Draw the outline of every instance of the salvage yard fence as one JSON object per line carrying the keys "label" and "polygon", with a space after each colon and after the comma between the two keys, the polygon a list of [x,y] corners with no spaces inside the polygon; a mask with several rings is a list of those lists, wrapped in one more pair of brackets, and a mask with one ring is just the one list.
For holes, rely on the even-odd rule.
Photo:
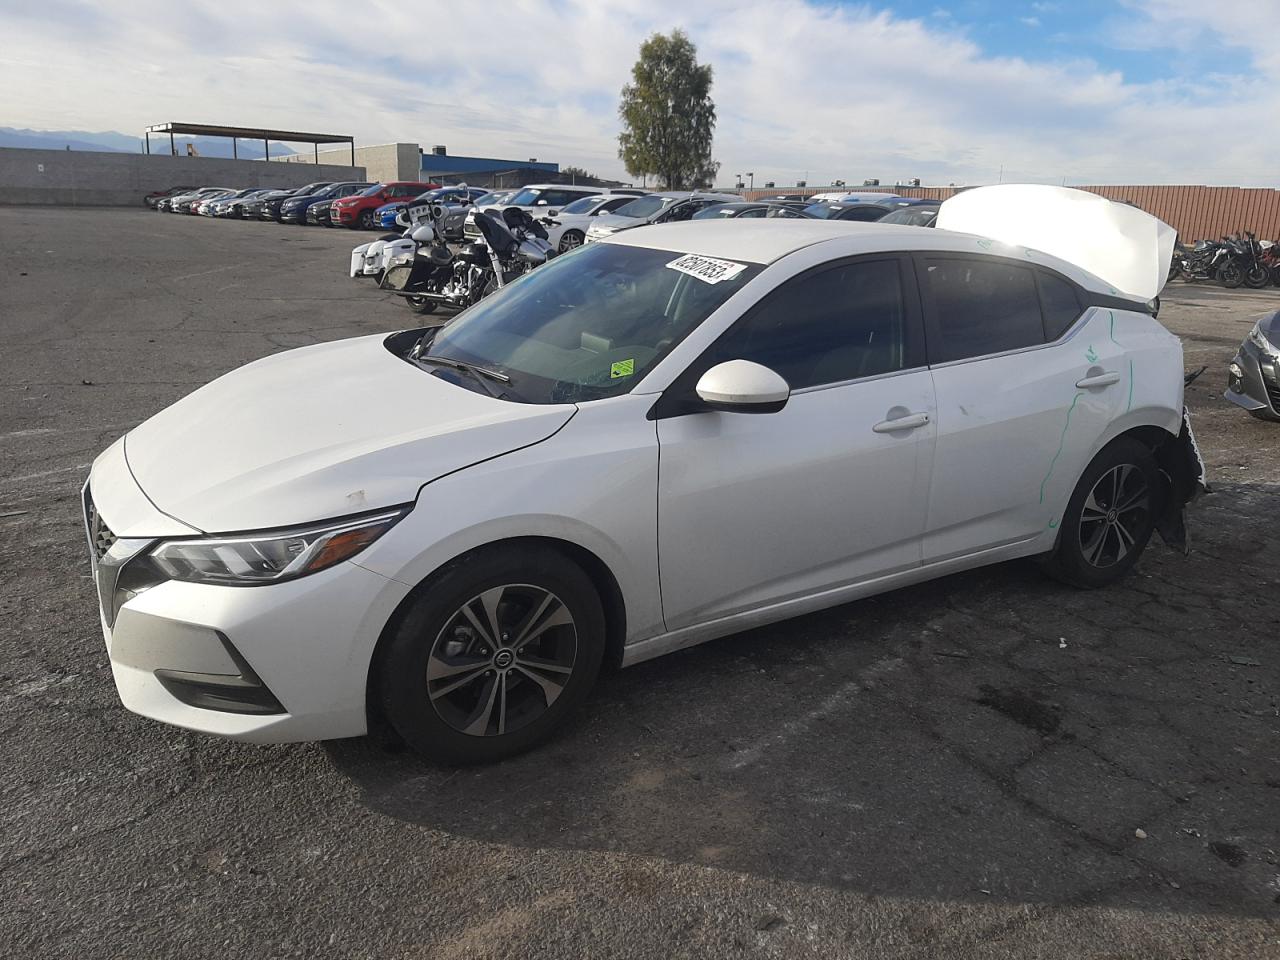
{"label": "salvage yard fence", "polygon": [[[1184,242],[1200,239],[1216,239],[1224,235],[1241,231],[1252,231],[1259,239],[1280,240],[1280,191],[1274,189],[1180,185],[1101,185],[1075,187],[1118,201],[1130,202],[1174,227]],[[853,186],[849,190],[873,190],[921,199],[944,200],[965,189],[957,187],[918,187],[902,186],[871,188]],[[750,191],[751,198],[802,192],[784,189]]]}

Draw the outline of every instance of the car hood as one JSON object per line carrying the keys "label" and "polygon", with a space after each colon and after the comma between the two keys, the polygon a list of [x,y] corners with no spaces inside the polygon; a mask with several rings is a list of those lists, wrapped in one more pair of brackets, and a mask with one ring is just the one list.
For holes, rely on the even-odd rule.
{"label": "car hood", "polygon": [[1051,254],[1096,276],[1115,292],[1146,301],[1156,298],[1167,281],[1176,232],[1171,226],[1135,207],[1082,190],[1044,185],[1008,184],[966,190],[942,203],[935,224],[936,228],[973,234]]}
{"label": "car hood", "polygon": [[577,410],[573,405],[533,405],[498,400],[448,382],[394,356],[380,335],[302,348],[261,359],[211,382],[138,426],[125,437],[125,456],[136,482],[159,510],[205,532],[229,532],[302,524],[413,501],[423,484],[463,468],[539,442],[556,433]]}
{"label": "car hood", "polygon": [[643,225],[647,223],[647,219],[622,216],[615,214],[606,214],[593,218],[592,228],[598,227],[602,230],[618,231]]}

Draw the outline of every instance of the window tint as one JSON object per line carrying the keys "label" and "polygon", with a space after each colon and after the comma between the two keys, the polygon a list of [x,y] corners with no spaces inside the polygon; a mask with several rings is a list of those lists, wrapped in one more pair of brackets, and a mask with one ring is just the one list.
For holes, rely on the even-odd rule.
{"label": "window tint", "polygon": [[577,192],[561,190],[549,190],[544,192],[539,198],[538,203],[545,201],[546,205],[560,207],[589,194],[585,194]]}
{"label": "window tint", "polygon": [[1041,271],[1039,275],[1039,284],[1045,331],[1047,341],[1055,341],[1066,332],[1080,315],[1081,307],[1074,286],[1061,278]]}
{"label": "window tint", "polygon": [[853,262],[796,278],[781,286],[743,318],[713,348],[713,363],[740,358],[763,364],[781,375],[793,389],[875,375],[903,368],[905,352],[905,319],[898,261],[894,260]]}
{"label": "window tint", "polygon": [[767,212],[767,208],[761,207],[749,208],[738,214],[739,218],[764,218]]}
{"label": "window tint", "polygon": [[837,219],[865,222],[870,222],[879,220],[887,214],[886,208],[870,205],[853,207],[843,211],[837,211]]}
{"label": "window tint", "polygon": [[926,260],[927,282],[936,315],[936,324],[928,348],[931,362],[943,362],[996,353],[1042,343],[1044,338],[1039,301],[1031,269],[994,260],[948,259]]}

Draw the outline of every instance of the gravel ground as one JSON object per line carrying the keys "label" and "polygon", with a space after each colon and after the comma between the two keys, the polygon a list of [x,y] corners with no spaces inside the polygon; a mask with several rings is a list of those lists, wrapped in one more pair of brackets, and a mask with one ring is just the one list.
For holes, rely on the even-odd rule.
{"label": "gravel ground", "polygon": [[1279,425],[1261,423],[1220,399],[1226,364],[1258,312],[1280,304],[1280,290],[1253,294],[1177,284],[1167,291],[1162,319],[1186,340],[1188,369],[1210,368],[1187,392],[1216,492],[1193,508],[1189,557],[1155,546],[1125,585],[1085,594],[1046,581],[1026,562],[979,570],[715,642],[609,676],[567,734],[532,754],[489,769],[445,770],[363,740],[256,748],[171,729],[126,713],[117,703],[98,626],[76,499],[91,458],[125,430],[204,382],[255,357],[302,344],[412,325],[400,302],[345,278],[346,255],[359,233],[165,216],[144,211],[0,208],[0,731],[0,939],[5,957],[703,958],[1280,957],[1280,699]]}

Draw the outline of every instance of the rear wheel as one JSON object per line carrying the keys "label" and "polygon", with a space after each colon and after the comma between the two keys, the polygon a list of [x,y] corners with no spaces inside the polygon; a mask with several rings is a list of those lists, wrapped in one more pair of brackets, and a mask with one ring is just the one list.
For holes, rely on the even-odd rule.
{"label": "rear wheel", "polygon": [[1078,587],[1093,588],[1109,585],[1123,578],[1138,560],[1154,531],[1160,496],[1160,475],[1154,459],[1147,447],[1132,438],[1122,437],[1108,445],[1090,464],[1080,479],[1060,522],[1058,542],[1041,564],[1051,576]]}
{"label": "rear wheel", "polygon": [[377,689],[385,718],[410,746],[430,759],[453,764],[488,763],[523,751],[551,735],[586,697],[598,674],[604,653],[604,617],[599,597],[584,571],[547,546],[484,550],[456,563],[419,590],[378,660]]}

